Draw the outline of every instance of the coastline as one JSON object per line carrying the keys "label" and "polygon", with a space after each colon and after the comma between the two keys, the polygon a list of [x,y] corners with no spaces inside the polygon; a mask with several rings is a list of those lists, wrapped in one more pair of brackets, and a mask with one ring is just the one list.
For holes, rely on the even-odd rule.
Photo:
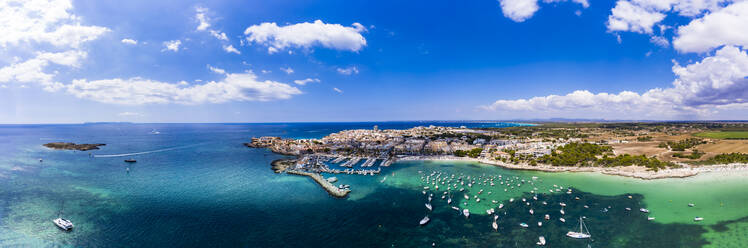
{"label": "coastline", "polygon": [[683,163],[684,168],[666,169],[655,171],[649,171],[646,167],[638,166],[614,167],[579,167],[555,166],[540,164],[536,166],[532,166],[528,164],[510,164],[499,161],[464,157],[459,157],[451,155],[440,155],[438,156],[408,156],[397,158],[397,161],[462,161],[475,162],[502,167],[507,169],[540,171],[547,172],[594,172],[609,175],[628,177],[636,178],[646,180],[670,178],[684,178],[694,176],[700,173],[723,171],[748,171],[748,164],[737,163],[716,165],[709,165],[694,167]]}

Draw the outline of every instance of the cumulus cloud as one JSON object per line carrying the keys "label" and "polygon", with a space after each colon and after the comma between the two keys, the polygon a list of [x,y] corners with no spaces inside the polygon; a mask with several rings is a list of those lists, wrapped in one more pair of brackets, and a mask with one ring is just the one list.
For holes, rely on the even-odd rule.
{"label": "cumulus cloud", "polygon": [[14,83],[33,83],[42,85],[46,91],[55,91],[60,89],[62,84],[54,80],[55,74],[46,72],[45,69],[49,64],[54,64],[71,67],[79,67],[81,60],[87,56],[86,52],[75,50],[56,53],[40,52],[33,58],[20,62],[14,63],[4,67],[0,68],[0,82],[5,83],[9,82]]}
{"label": "cumulus cloud", "polygon": [[133,39],[126,38],[121,40],[121,43],[132,45],[137,45],[138,43],[138,41]]}
{"label": "cumulus cloud", "polygon": [[317,20],[312,23],[307,22],[283,26],[279,26],[275,23],[262,23],[258,25],[253,25],[247,28],[244,32],[247,42],[263,45],[268,47],[268,52],[272,54],[284,49],[297,47],[306,48],[310,48],[314,46],[320,46],[331,49],[356,52],[361,50],[366,44],[366,39],[360,34],[366,31],[365,27],[358,23],[354,23],[350,28],[339,24],[329,24],[325,23],[320,20]]}
{"label": "cumulus cloud", "polygon": [[301,86],[308,84],[306,83],[320,82],[320,80],[316,78],[306,78],[308,79],[298,80],[294,80],[294,83],[298,85],[303,85]]}
{"label": "cumulus cloud", "polygon": [[241,54],[241,52],[232,45],[224,45],[223,47],[224,51],[228,52],[229,53]]}
{"label": "cumulus cloud", "polygon": [[176,52],[178,52],[180,48],[181,42],[180,40],[170,40],[172,41],[167,41],[163,42],[164,48],[162,51],[167,51],[165,50]]}
{"label": "cumulus cloud", "polygon": [[647,34],[651,34],[653,26],[661,22],[667,15],[664,13],[675,13],[679,15],[692,18],[700,15],[706,12],[710,12],[718,10],[726,3],[732,2],[734,0],[618,0],[614,8],[612,9],[608,19],[607,26],[608,30],[613,32],[618,31],[627,31]]}
{"label": "cumulus cloud", "polygon": [[707,116],[715,113],[716,109],[725,108],[741,108],[748,109],[748,56],[744,50],[736,47],[726,46],[719,50],[712,56],[706,57],[701,61],[685,66],[681,66],[676,63],[673,67],[673,71],[676,77],[672,87],[663,89],[658,88],[652,89],[642,94],[629,91],[624,91],[617,94],[601,93],[594,94],[585,90],[580,90],[564,95],[553,95],[514,100],[499,100],[488,106],[482,106],[486,109],[514,112],[523,111],[538,114],[558,113],[577,114],[583,113],[600,116],[606,116],[616,118],[661,118],[666,117],[675,118],[694,115],[701,116]]}
{"label": "cumulus cloud", "polygon": [[628,1],[622,0],[624,1],[618,1],[612,10],[607,23],[607,27],[609,31],[629,31],[633,32],[651,34],[653,29],[653,26],[663,20],[667,16],[653,9],[646,8]]}
{"label": "cumulus cloud", "polygon": [[[502,12],[504,16],[516,22],[523,22],[533,16],[535,12],[539,10],[538,0],[499,0]],[[572,2],[577,3],[581,5],[585,8],[589,7],[589,4],[587,0],[572,0]],[[543,0],[544,3],[549,3],[564,2],[567,0]]]}
{"label": "cumulus cloud", "polygon": [[267,101],[283,99],[287,99],[302,92],[297,88],[284,83],[267,80],[262,82],[251,72],[245,73],[233,73],[225,74],[225,78],[219,81],[213,81],[199,85],[186,86],[181,84],[164,82],[141,78],[119,79],[121,78],[89,81],[85,79],[74,80],[67,88],[67,92],[77,97],[103,103],[129,105],[152,104],[165,104],[170,103],[183,104],[222,103],[232,101]]}
{"label": "cumulus cloud", "polygon": [[2,30],[2,35],[0,35],[0,46],[5,47],[9,45],[15,45],[28,42],[45,43],[60,47],[69,47],[76,48],[81,44],[88,41],[94,40],[110,30],[106,27],[83,25],[81,18],[69,12],[72,8],[72,2],[69,0],[24,0],[20,1],[10,0],[0,1],[0,30]]}
{"label": "cumulus cloud", "polygon": [[344,68],[337,68],[337,71],[339,74],[346,75],[358,74],[359,72],[359,71],[356,66],[350,66],[352,67]]}
{"label": "cumulus cloud", "polygon": [[707,52],[714,48],[724,45],[734,45],[748,47],[748,1],[734,3],[716,11],[705,15],[701,18],[693,20],[689,24],[679,27],[677,31],[677,35],[673,41],[673,47],[682,52]]}

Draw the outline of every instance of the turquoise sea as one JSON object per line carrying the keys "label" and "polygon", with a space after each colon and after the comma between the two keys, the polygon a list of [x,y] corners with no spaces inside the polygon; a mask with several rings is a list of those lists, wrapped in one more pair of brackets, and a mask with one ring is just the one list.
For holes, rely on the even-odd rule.
{"label": "turquoise sea", "polygon": [[[483,127],[516,125],[504,123],[403,122],[376,123],[166,124],[4,125],[0,126],[0,247],[432,247],[533,247],[539,236],[545,236],[549,247],[742,247],[748,242],[748,184],[747,173],[710,173],[684,179],[642,180],[588,173],[550,173],[510,170],[474,163],[444,161],[395,163],[377,176],[337,175],[341,183],[351,185],[353,192],[347,199],[333,199],[309,178],[273,173],[269,165],[270,161],[284,157],[262,149],[251,149],[243,146],[251,137],[269,135],[296,138],[318,138],[340,130],[356,128],[406,128],[425,125]],[[436,189],[421,177],[432,174],[453,175],[487,180],[500,176],[526,182],[514,188],[479,184],[448,192],[454,201],[452,205],[470,209],[470,219],[460,215],[441,199],[445,188]],[[41,144],[57,141],[84,143],[107,143],[102,149],[89,152],[49,150]],[[583,216],[592,236],[592,240],[572,240],[563,235],[578,226],[578,218]],[[60,214],[75,223],[75,229],[66,233],[50,222]],[[496,211],[498,230],[491,228],[493,218],[484,211],[497,206],[492,201],[506,205]],[[424,207],[428,194],[434,194],[431,212]],[[560,221],[560,201],[565,203],[565,223]],[[417,224],[427,214],[432,221],[423,227]],[[122,160],[133,157],[139,162],[128,165]],[[649,208],[650,214],[641,213],[638,208]],[[528,228],[519,227],[521,221],[530,224]],[[700,223],[692,220],[697,216],[705,218]],[[548,191],[564,186],[563,191]],[[553,217],[549,220],[542,219],[545,214]],[[423,188],[430,185],[425,196]],[[472,198],[465,201],[464,193]]]}

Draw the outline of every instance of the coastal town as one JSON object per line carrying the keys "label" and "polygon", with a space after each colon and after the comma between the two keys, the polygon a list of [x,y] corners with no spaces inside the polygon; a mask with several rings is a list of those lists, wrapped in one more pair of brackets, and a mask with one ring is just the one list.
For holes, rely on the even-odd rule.
{"label": "coastal town", "polygon": [[[649,179],[669,177],[685,177],[694,175],[703,169],[698,165],[711,164],[734,167],[748,160],[748,141],[740,139],[721,139],[699,138],[692,136],[714,127],[708,125],[696,124],[685,125],[675,124],[649,126],[645,124],[631,125],[594,125],[556,126],[549,125],[525,126],[506,128],[469,128],[463,127],[421,126],[408,129],[392,129],[380,130],[377,125],[370,129],[345,130],[317,139],[293,139],[277,137],[254,137],[246,146],[256,148],[266,148],[278,154],[297,156],[287,162],[293,164],[280,170],[293,173],[377,175],[386,167],[399,160],[468,160],[515,169],[550,171],[587,171]],[[333,186],[326,180],[315,180],[327,189],[349,189],[346,185]],[[744,127],[740,122],[737,127]]]}

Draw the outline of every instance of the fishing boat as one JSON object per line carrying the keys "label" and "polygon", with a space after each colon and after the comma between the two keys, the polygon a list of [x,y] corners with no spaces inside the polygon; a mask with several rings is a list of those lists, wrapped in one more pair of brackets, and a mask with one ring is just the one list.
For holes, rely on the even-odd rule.
{"label": "fishing boat", "polygon": [[520,223],[519,225],[524,228],[528,228],[530,226],[528,224],[524,223]]}
{"label": "fishing boat", "polygon": [[430,220],[431,219],[427,216],[425,216],[419,223],[421,224],[419,225],[424,225],[428,223]]}
{"label": "fishing boat", "polygon": [[426,203],[425,205],[428,210],[431,211],[432,209],[432,205],[430,203]]}
{"label": "fishing boat", "polygon": [[470,214],[468,209],[463,209],[463,211],[462,211],[464,216],[467,218],[469,218],[469,216]]}
{"label": "fishing boat", "polygon": [[[577,239],[586,239],[591,237],[591,235],[588,230],[581,217],[579,218],[580,228],[579,232],[571,231],[567,232],[566,236]],[[586,229],[586,233],[585,231]]]}
{"label": "fishing boat", "polygon": [[137,162],[135,159],[131,158],[129,159],[124,160],[124,162],[130,163],[134,163]]}
{"label": "fishing boat", "polygon": [[538,239],[540,240],[536,243],[538,246],[545,246],[546,244],[546,238],[545,240],[544,236],[540,236]]}
{"label": "fishing boat", "polygon": [[640,208],[640,211],[644,213],[649,213],[649,210],[644,208]]}

